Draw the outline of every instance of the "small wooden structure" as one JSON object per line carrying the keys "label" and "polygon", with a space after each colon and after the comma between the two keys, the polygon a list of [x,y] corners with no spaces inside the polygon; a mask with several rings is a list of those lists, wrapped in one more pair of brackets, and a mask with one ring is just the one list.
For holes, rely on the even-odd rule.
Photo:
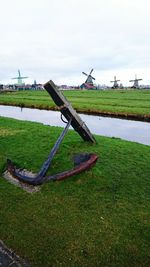
{"label": "small wooden structure", "polygon": [[109,81],[112,83],[113,83],[113,84],[112,88],[115,89],[117,89],[119,87],[118,82],[119,81],[121,80],[117,80],[116,77],[117,76],[114,76],[114,80],[113,81]]}
{"label": "small wooden structure", "polygon": [[133,86],[130,88],[133,88],[138,89],[139,87],[139,81],[143,79],[137,79],[137,75],[135,75],[135,79],[134,80],[130,80],[129,82],[133,82]]}
{"label": "small wooden structure", "polygon": [[93,71],[93,70],[92,68],[89,74],[88,74],[84,72],[81,73],[88,77],[86,79],[86,80],[80,87],[83,89],[96,89],[96,86],[94,86],[93,81],[94,80],[96,79],[91,75]]}

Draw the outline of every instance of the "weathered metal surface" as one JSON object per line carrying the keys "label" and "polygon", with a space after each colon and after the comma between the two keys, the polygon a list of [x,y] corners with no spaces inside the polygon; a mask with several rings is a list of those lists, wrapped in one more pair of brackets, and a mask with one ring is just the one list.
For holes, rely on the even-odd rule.
{"label": "weathered metal surface", "polygon": [[40,185],[44,183],[44,182],[53,181],[58,181],[66,179],[72,176],[80,173],[91,168],[96,162],[98,158],[99,157],[95,154],[87,154],[85,155],[77,155],[82,158],[81,159],[76,165],[73,169],[65,171],[61,173],[56,174],[49,176],[42,177],[41,179],[34,178],[21,175],[21,174],[15,167],[11,161],[8,162],[8,171],[15,177],[22,182],[29,183],[27,184],[34,185]]}
{"label": "weathered metal surface", "polygon": [[72,120],[71,124],[75,131],[77,131],[84,141],[89,141],[93,143],[97,142],[86,125],[82,120],[78,114],[76,112],[71,105],[64,96],[57,88],[53,81],[49,81],[43,86],[50,95],[55,103],[60,109],[61,112],[68,121],[71,117],[72,119]]}
{"label": "weathered metal surface", "polygon": [[[61,114],[67,119],[66,126],[56,142],[49,155],[47,159],[42,166],[38,174],[29,174],[28,172],[17,169],[11,160],[7,159],[7,170],[12,176],[16,178],[23,183],[27,183],[31,185],[39,185],[44,183],[44,182],[52,180],[52,181],[65,179],[71,176],[79,173],[93,166],[96,162],[98,157],[94,154],[88,154],[80,155],[80,161],[78,156],[77,160],[76,158],[75,165],[76,165],[73,169],[61,173],[46,177],[45,175],[51,163],[53,158],[57,151],[62,141],[70,126],[71,125],[79,134],[85,141],[89,141],[95,144],[95,138],[94,138],[85,124],[78,115],[71,105],[61,93],[52,81],[50,81],[44,85],[44,86],[47,91],[51,96],[56,104],[60,107]],[[61,115],[61,119],[65,122],[62,117]]]}
{"label": "weathered metal surface", "polygon": [[67,122],[66,126],[56,142],[51,151],[47,159],[42,166],[38,174],[36,175],[33,174],[32,176],[27,175],[19,170],[17,170],[12,161],[8,159],[7,162],[7,169],[12,175],[20,180],[20,181],[28,183],[32,185],[38,185],[43,183],[44,181],[44,177],[51,163],[53,158],[57,151],[64,137],[68,130],[71,123],[71,119]]}
{"label": "weathered metal surface", "polygon": [[[80,173],[91,168],[96,162],[98,158],[99,157],[95,154],[86,154],[86,160],[77,165],[72,169],[67,171],[61,172],[63,173],[55,174],[56,175],[46,177],[46,180],[44,181],[48,181],[50,180],[54,181],[58,181],[66,179],[72,176]],[[79,154],[78,156],[80,156]]]}

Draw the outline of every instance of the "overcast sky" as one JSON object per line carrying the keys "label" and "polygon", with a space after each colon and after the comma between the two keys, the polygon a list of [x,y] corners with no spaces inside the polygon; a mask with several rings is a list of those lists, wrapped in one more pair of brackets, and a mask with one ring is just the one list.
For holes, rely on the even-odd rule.
{"label": "overcast sky", "polygon": [[20,69],[23,76],[29,76],[25,83],[35,81],[44,83],[51,79],[57,84],[68,84],[79,85],[84,82],[85,77],[81,71],[89,72],[91,68],[94,68],[93,75],[96,79],[96,84],[106,84],[110,85],[110,81],[116,75],[124,85],[130,85],[129,80],[134,78],[136,73],[139,78],[143,78],[142,84],[150,84],[150,0],[12,0],[0,0],[0,83],[12,83],[11,78],[17,76],[17,70]]}

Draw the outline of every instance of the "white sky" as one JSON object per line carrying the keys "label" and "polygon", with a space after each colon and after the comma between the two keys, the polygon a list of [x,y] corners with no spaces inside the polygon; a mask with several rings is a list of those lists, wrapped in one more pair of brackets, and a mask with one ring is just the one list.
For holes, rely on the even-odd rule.
{"label": "white sky", "polygon": [[85,78],[81,71],[89,72],[91,68],[94,68],[93,76],[96,78],[96,84],[104,84],[111,85],[110,81],[116,75],[124,85],[130,85],[129,80],[134,78],[136,73],[139,78],[143,78],[142,84],[150,84],[150,0],[47,0],[0,0],[0,83],[13,83],[12,77],[18,76],[17,70],[20,69],[22,75],[31,77],[25,82],[31,82],[35,81],[44,83],[51,79],[57,84],[66,84],[79,85],[83,83]]}

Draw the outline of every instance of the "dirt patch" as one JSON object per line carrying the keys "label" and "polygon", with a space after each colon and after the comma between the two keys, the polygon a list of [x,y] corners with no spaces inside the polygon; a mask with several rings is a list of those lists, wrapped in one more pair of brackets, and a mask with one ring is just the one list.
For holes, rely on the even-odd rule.
{"label": "dirt patch", "polygon": [[[7,171],[5,171],[3,176],[5,176],[3,177],[11,183],[19,187],[21,187],[21,188],[29,193],[34,193],[39,191],[40,190],[40,186],[35,186],[24,183],[15,178]],[[30,176],[34,175],[30,172],[26,170],[21,171],[27,173],[25,174]]]}
{"label": "dirt patch", "polygon": [[1,137],[12,136],[18,133],[23,132],[25,131],[23,130],[15,130],[3,128],[0,128],[0,135]]}

